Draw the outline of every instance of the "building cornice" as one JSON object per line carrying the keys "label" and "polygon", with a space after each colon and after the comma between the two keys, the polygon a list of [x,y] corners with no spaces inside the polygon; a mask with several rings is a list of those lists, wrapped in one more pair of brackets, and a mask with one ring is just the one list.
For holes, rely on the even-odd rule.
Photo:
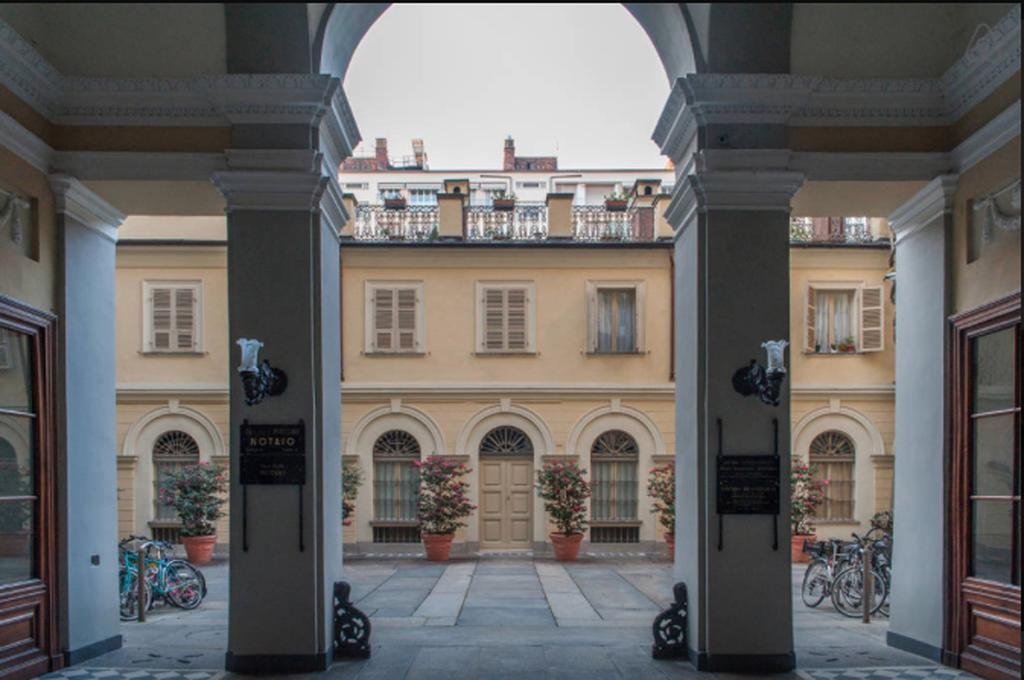
{"label": "building cornice", "polygon": [[951,166],[959,173],[963,173],[1021,134],[1021,103],[1019,99],[950,152]]}
{"label": "building cornice", "polygon": [[645,398],[670,398],[674,396],[674,383],[641,384],[591,383],[424,383],[405,383],[401,384],[342,382],[342,393],[343,397],[364,397],[377,399],[392,396],[418,395],[439,397],[493,395],[513,397],[519,395],[526,397],[535,396],[548,398],[561,396],[582,398],[587,396]]}
{"label": "building cornice", "polygon": [[7,114],[0,110],[0,144],[8,149],[41,172],[48,173],[51,168],[55,154],[54,150],[46,143]]}
{"label": "building cornice", "polygon": [[889,216],[888,221],[895,235],[897,245],[943,215],[951,212],[958,179],[958,175],[951,174],[937,177]]}
{"label": "building cornice", "polygon": [[189,401],[227,402],[229,395],[228,385],[214,384],[154,384],[132,383],[130,384],[120,384],[116,386],[116,400],[120,403],[133,403],[166,401],[172,399],[177,399]]}
{"label": "building cornice", "polygon": [[791,388],[792,397],[809,398],[827,398],[831,397],[860,398],[893,398],[895,394],[895,384],[862,385],[806,385],[795,384]]}
{"label": "building cornice", "polygon": [[49,177],[49,182],[54,195],[56,211],[69,217],[114,243],[117,241],[117,229],[124,220],[126,216],[78,181],[69,175],[55,174]]}
{"label": "building cornice", "polygon": [[318,211],[321,197],[329,179],[318,172],[251,170],[229,170],[213,173],[212,180],[227,202],[226,211],[247,210],[276,211]]}

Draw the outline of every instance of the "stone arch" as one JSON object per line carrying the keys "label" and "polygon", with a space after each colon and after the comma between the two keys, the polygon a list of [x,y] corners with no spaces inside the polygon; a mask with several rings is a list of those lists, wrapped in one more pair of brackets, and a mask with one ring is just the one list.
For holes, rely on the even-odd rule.
{"label": "stone arch", "polygon": [[441,429],[433,418],[423,411],[414,407],[403,405],[400,402],[379,407],[370,411],[361,418],[350,433],[344,448],[345,455],[357,457],[371,452],[373,444],[380,435],[389,430],[397,429],[407,431],[417,439],[424,457],[432,455],[444,455],[447,451],[446,445]]}
{"label": "stone arch", "polygon": [[505,402],[483,409],[470,418],[466,423],[457,440],[455,454],[461,456],[477,457],[480,441],[491,429],[500,425],[512,425],[524,431],[530,438],[533,444],[535,460],[545,455],[552,455],[556,453],[556,447],[549,428],[543,419],[533,411],[524,407]]}
{"label": "stone arch", "polygon": [[153,446],[160,435],[171,430],[179,430],[191,436],[199,446],[201,462],[210,462],[214,457],[225,457],[224,440],[215,423],[205,414],[198,410],[172,402],[168,405],[152,410],[134,423],[126,434],[122,448],[122,456],[135,459],[134,488],[134,523],[136,530],[143,530],[154,517],[154,467],[152,454]]}
{"label": "stone arch", "polygon": [[885,447],[881,433],[870,419],[855,409],[845,406],[827,406],[815,410],[803,416],[793,429],[792,440],[792,452],[805,461],[809,460],[809,449],[812,441],[821,434],[834,430],[847,436],[854,446],[854,520],[862,526],[871,518],[874,508],[874,474],[873,457],[885,455]]}

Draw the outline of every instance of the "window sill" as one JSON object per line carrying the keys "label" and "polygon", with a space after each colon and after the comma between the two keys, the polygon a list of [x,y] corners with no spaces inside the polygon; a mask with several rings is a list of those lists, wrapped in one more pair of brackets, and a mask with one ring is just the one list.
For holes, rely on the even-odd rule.
{"label": "window sill", "polygon": [[368,357],[374,358],[401,357],[425,357],[428,353],[424,351],[410,352],[379,352],[375,351],[373,352],[363,352],[362,355]]}
{"label": "window sill", "polygon": [[861,356],[865,354],[873,353],[875,352],[865,352],[861,351],[847,352],[817,352],[804,350],[803,355],[810,357],[823,357],[846,356]]}
{"label": "window sill", "polygon": [[476,357],[532,357],[539,356],[540,352],[530,351],[478,351],[471,354]]}
{"label": "window sill", "polygon": [[204,351],[140,351],[139,354],[146,357],[201,357],[208,356],[209,353]]}
{"label": "window sill", "polygon": [[628,357],[645,356],[648,352],[641,350],[636,350],[634,351],[589,351],[585,353],[587,356],[600,357],[610,357],[623,356]]}

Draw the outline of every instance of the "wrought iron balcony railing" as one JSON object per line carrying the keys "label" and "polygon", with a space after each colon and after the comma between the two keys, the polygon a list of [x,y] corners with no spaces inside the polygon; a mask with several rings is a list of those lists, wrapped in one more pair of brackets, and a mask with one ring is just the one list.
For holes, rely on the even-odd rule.
{"label": "wrought iron balcony railing", "polygon": [[[641,235],[636,210],[611,211],[602,205],[572,206],[572,217],[573,239],[580,241],[635,241],[644,240]],[[650,240],[652,234],[645,239]]]}
{"label": "wrought iron balcony railing", "polygon": [[356,207],[356,217],[353,235],[357,240],[399,241],[403,240],[420,241],[436,238],[439,225],[439,211],[437,206],[409,206],[399,209],[388,209],[381,205],[371,205],[367,204]]}
{"label": "wrought iron balcony railing", "polygon": [[542,203],[533,203],[517,202],[512,210],[502,210],[487,206],[470,206],[464,209],[466,239],[475,241],[486,240],[542,240],[548,237],[548,214],[546,205]]}
{"label": "wrought iron balcony railing", "polygon": [[868,217],[790,217],[790,241],[796,243],[866,244],[882,241],[886,238],[872,232],[870,221]]}

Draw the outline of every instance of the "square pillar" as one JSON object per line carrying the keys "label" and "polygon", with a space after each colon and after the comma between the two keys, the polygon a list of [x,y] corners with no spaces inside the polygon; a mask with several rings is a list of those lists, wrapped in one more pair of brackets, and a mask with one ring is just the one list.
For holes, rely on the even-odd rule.
{"label": "square pillar", "polygon": [[[945,374],[947,329],[952,287],[950,268],[953,200],[958,176],[949,175],[936,178],[888,218],[896,237],[896,306],[898,314],[895,366],[895,443],[893,516],[895,521],[893,556],[892,615],[887,636],[887,644],[941,662],[947,594],[944,569],[946,493],[945,472],[948,466]],[[937,565],[931,569],[907,569],[900,566],[917,563]]]}
{"label": "square pillar", "polygon": [[[339,251],[338,230],[347,218],[335,180],[321,174],[318,153],[260,151],[260,169],[245,169],[246,153],[231,153],[235,169],[214,174],[214,181],[227,199],[230,366],[230,600],[227,670],[242,673],[294,673],[324,670],[332,660],[333,584],[341,578],[342,542],[341,512]],[[305,439],[305,485],[240,485],[240,426],[246,421],[251,424],[303,424]],[[255,338],[265,343],[258,356],[287,374],[286,391],[249,406],[237,368],[240,357],[237,338]]]}
{"label": "square pillar", "polygon": [[61,640],[66,663],[79,663],[122,646],[118,608],[116,392],[115,381],[115,253],[118,228],[125,216],[71,176],[59,174],[49,177],[58,217],[60,268],[59,308],[61,336],[59,344],[62,382],[58,387],[59,457],[62,506],[58,508],[60,519]]}
{"label": "square pillar", "polygon": [[[794,668],[789,539],[789,486],[790,448],[789,378],[783,383],[779,406],[764,404],[756,395],[743,396],[733,387],[733,374],[754,359],[766,366],[763,341],[789,339],[789,200],[803,182],[802,174],[776,170],[700,172],[682,177],[666,215],[676,227],[675,312],[677,470],[676,580],[686,584],[688,593],[688,643],[691,660],[699,670],[735,672],[782,672]],[[719,522],[716,457],[720,449],[729,456],[774,454],[774,427],[777,420],[780,462],[779,515],[724,515]],[[718,420],[722,421],[723,442],[719,443]]]}

